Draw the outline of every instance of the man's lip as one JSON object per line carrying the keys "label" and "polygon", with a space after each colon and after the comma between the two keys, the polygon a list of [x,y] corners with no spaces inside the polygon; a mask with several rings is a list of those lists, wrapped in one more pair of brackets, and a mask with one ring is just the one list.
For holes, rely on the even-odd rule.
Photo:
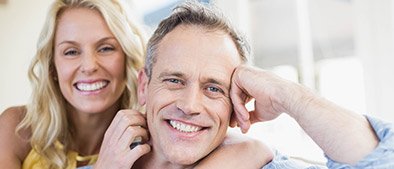
{"label": "man's lip", "polygon": [[165,126],[166,124],[170,132],[169,134],[172,135],[175,140],[173,141],[180,139],[186,141],[191,141],[197,139],[199,139],[201,135],[207,132],[208,132],[208,128],[204,127],[201,128],[197,131],[192,132],[188,132],[180,131],[179,129],[175,128],[170,124],[170,120],[167,120],[163,121],[163,122]]}
{"label": "man's lip", "polygon": [[203,128],[208,128],[209,126],[205,124],[200,124],[199,122],[189,121],[191,120],[186,120],[175,118],[168,118],[170,119],[166,119],[164,120],[168,122],[171,121],[175,121],[189,125],[195,126]]}

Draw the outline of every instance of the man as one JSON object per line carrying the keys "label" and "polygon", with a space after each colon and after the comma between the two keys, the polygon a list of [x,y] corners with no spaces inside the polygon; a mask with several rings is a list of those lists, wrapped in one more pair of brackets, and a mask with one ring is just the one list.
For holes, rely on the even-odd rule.
{"label": "man", "polygon": [[[186,168],[190,167],[213,168],[257,168],[272,160],[273,155],[268,147],[257,141],[245,138],[233,137],[225,138],[232,110],[232,105],[229,97],[231,81],[230,77],[236,67],[246,60],[246,53],[236,50],[244,43],[238,35],[229,25],[226,20],[210,9],[194,3],[190,3],[179,7],[176,12],[163,22],[156,31],[149,43],[147,60],[145,70],[140,72],[138,80],[139,85],[138,94],[139,103],[146,106],[146,121],[142,114],[134,110],[122,110],[118,112],[105,134],[99,156],[94,168],[158,168]],[[114,162],[112,166],[105,166],[110,159]],[[227,161],[233,158],[237,156],[237,160]],[[150,133],[151,139],[147,138]],[[145,129],[149,128],[149,132]]]}
{"label": "man", "polygon": [[[361,116],[339,107],[324,99],[316,96],[305,88],[296,84],[283,80],[272,74],[249,66],[243,66],[247,61],[249,53],[247,44],[226,22],[222,22],[212,9],[192,3],[187,3],[177,8],[170,17],[162,21],[148,44],[148,51],[145,69],[139,73],[139,82],[138,97],[141,105],[146,105],[146,117],[151,139],[152,151],[137,161],[135,167],[140,168],[191,168],[201,159],[206,156],[222,143],[233,111],[235,111],[232,126],[236,123],[246,132],[251,123],[275,119],[280,113],[285,112],[294,118],[324,151],[329,159],[328,167],[369,167],[382,167],[376,162],[376,158],[384,158],[383,165],[387,167],[393,167],[393,140],[393,130],[386,126],[379,125],[379,121]],[[276,158],[264,168],[298,167],[284,158]],[[251,112],[246,112],[245,103],[252,98],[256,99],[255,110]],[[379,134],[379,129],[385,129],[386,135]]]}
{"label": "man", "polygon": [[244,43],[236,32],[230,27],[228,23],[213,11],[200,5],[189,3],[179,7],[175,11],[170,17],[161,22],[148,44],[148,50],[146,68],[139,75],[139,102],[146,105],[147,123],[151,138],[152,152],[143,157],[144,168],[183,168],[192,167],[201,159],[209,154],[223,142],[233,109],[230,97],[231,76],[235,68],[247,60],[245,51],[237,49]]}

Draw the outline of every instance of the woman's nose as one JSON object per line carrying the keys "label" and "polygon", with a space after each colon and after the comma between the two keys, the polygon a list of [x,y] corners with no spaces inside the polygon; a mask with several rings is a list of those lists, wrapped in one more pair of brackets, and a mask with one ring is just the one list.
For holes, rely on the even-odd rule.
{"label": "woman's nose", "polygon": [[83,54],[81,62],[81,69],[82,73],[90,74],[96,72],[98,68],[98,63],[97,56],[92,52],[87,52]]}

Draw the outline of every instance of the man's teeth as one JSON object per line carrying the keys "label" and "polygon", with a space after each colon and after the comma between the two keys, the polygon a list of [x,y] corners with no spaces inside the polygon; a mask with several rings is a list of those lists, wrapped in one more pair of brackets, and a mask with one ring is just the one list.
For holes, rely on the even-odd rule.
{"label": "man's teeth", "polygon": [[176,121],[170,120],[170,122],[171,126],[179,131],[184,132],[196,132],[202,129],[201,127],[194,126],[186,124]]}
{"label": "man's teeth", "polygon": [[91,83],[79,83],[76,85],[77,89],[81,90],[82,91],[93,91],[101,89],[105,87],[108,83],[109,82],[103,81],[99,81],[101,82]]}

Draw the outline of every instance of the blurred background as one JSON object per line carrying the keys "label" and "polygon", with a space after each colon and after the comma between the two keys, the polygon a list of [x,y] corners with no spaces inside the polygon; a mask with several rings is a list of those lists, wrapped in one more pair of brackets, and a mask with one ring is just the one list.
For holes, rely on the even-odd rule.
{"label": "blurred background", "polygon": [[[394,2],[390,0],[234,0],[203,0],[204,3],[215,3],[247,37],[252,46],[254,54],[254,64],[259,67],[270,70],[287,79],[304,84],[323,96],[340,105],[359,113],[375,116],[394,123],[393,101],[394,91],[394,41]],[[4,111],[7,107],[24,104],[28,101],[31,91],[27,77],[27,70],[31,59],[35,53],[36,42],[43,24],[47,10],[52,0],[0,0],[0,112]],[[283,153],[298,158],[298,157],[321,163],[325,162],[324,157],[321,151],[292,119],[285,115],[282,115],[275,121],[253,125],[248,136],[261,140]],[[129,0],[128,2],[137,18],[146,25],[149,34],[154,30],[159,21],[168,15],[176,4],[183,1],[177,0],[152,0],[136,1]],[[238,128],[232,131],[239,132]],[[248,105],[251,109],[253,104]]]}

